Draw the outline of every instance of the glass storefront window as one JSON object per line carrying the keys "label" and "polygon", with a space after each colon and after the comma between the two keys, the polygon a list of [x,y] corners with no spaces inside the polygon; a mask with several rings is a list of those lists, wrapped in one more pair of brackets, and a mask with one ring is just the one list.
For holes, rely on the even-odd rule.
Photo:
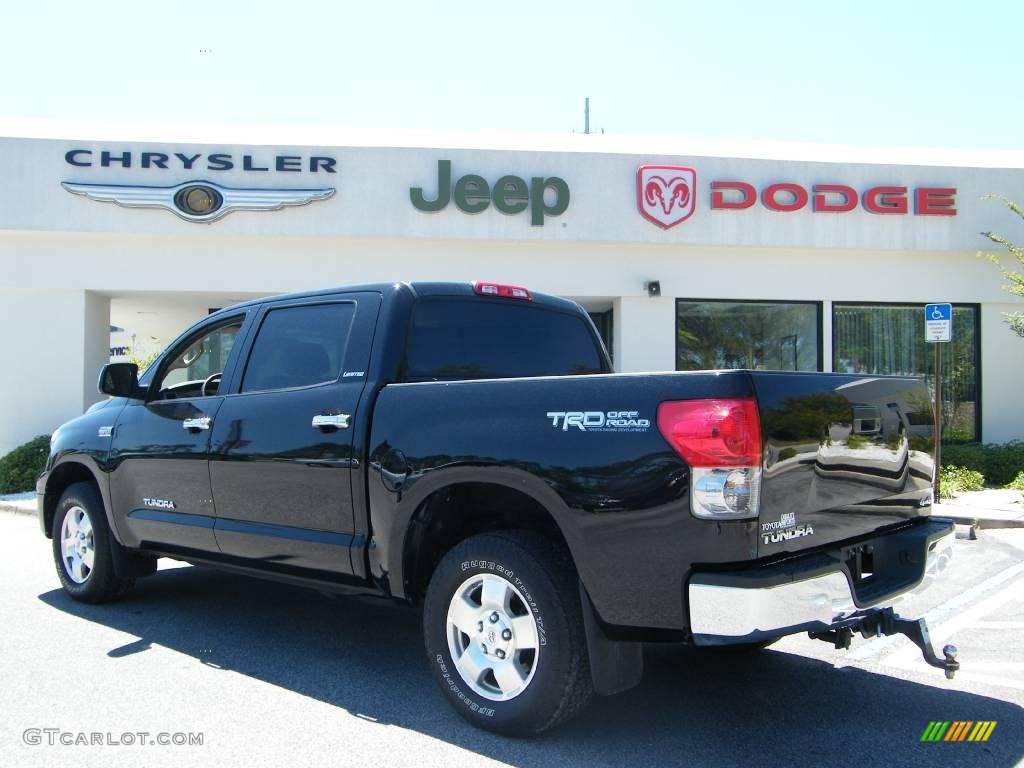
{"label": "glass storefront window", "polygon": [[728,369],[743,369],[809,371],[821,371],[821,352],[820,333],[821,304],[817,302],[785,302],[697,300],[677,300],[677,370]]}
{"label": "glass storefront window", "polygon": [[601,339],[604,344],[610,359],[614,362],[615,357],[613,346],[613,326],[614,314],[612,310],[601,312],[590,312],[588,313],[596,328]]}
{"label": "glass storefront window", "polygon": [[[926,343],[924,336],[924,304],[834,303],[833,308],[833,371],[885,375],[927,375],[933,384],[936,344]],[[978,305],[959,305],[953,309],[953,341],[943,345],[943,438],[952,441],[970,441],[979,439],[980,348]]]}

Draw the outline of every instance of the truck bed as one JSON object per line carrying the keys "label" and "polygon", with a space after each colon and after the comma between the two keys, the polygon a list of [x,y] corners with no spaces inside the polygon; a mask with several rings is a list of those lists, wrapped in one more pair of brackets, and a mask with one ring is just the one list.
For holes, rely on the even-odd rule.
{"label": "truck bed", "polygon": [[[930,513],[932,461],[926,449],[931,440],[930,428],[917,426],[930,420],[930,399],[922,382],[913,378],[856,376],[843,374],[713,371],[397,384],[384,387],[377,398],[371,430],[368,486],[372,529],[376,532],[370,566],[375,574],[390,574],[393,588],[406,566],[396,546],[419,505],[436,489],[454,481],[492,483],[519,489],[551,508],[573,554],[582,581],[603,620],[616,625],[686,629],[683,588],[694,566],[746,562],[814,549],[913,521]],[[662,401],[752,397],[758,402],[764,446],[760,512],[757,519],[727,521],[699,520],[690,512],[691,470],[659,431],[656,419]]]}

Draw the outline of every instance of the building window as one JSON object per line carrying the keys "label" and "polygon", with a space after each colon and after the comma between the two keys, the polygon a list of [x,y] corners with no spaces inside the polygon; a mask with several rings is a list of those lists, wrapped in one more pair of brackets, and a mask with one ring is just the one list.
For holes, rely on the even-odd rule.
{"label": "building window", "polygon": [[590,312],[588,313],[595,326],[600,337],[605,346],[611,360],[614,361],[613,338],[613,310],[609,310],[602,312]]}
{"label": "building window", "polygon": [[[926,375],[933,385],[936,345],[925,342],[924,304],[834,303],[833,308],[833,369],[838,372],[890,375]],[[980,362],[979,305],[956,305],[953,311],[953,341],[943,345],[943,438],[950,441],[971,441],[980,439]]]}
{"label": "building window", "polygon": [[821,304],[816,302],[729,301],[721,300],[682,300],[677,300],[677,370],[740,369],[803,371],[821,371]]}

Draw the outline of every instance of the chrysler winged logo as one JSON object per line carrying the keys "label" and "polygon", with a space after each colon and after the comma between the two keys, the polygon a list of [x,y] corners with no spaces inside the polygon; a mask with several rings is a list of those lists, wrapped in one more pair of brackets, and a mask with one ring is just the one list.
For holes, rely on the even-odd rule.
{"label": "chrysler winged logo", "polygon": [[650,221],[665,229],[669,229],[690,217],[694,213],[695,199],[696,173],[693,168],[677,166],[655,165],[644,165],[637,169],[638,205],[641,214]]}
{"label": "chrysler winged logo", "polygon": [[62,182],[62,186],[69,192],[103,202],[112,202],[124,207],[135,208],[160,208],[171,211],[187,221],[201,223],[213,222],[237,210],[255,211],[278,210],[286,206],[298,206],[333,197],[335,188],[294,189],[232,188],[206,181],[194,181],[171,186],[151,186]]}

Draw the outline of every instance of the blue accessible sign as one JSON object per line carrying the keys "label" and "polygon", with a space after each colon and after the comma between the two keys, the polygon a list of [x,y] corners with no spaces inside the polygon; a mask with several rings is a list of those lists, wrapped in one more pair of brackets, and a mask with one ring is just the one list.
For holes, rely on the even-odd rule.
{"label": "blue accessible sign", "polygon": [[926,341],[930,343],[941,342],[950,342],[952,338],[952,305],[948,303],[938,303],[936,304],[927,304],[925,308],[926,332]]}

